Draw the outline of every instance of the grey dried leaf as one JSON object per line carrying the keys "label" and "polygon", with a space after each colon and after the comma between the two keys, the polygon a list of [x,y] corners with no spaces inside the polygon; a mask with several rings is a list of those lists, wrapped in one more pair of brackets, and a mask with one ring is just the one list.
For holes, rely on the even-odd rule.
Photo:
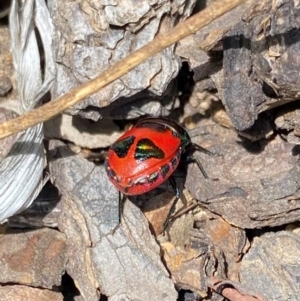
{"label": "grey dried leaf", "polygon": [[174,285],[161,261],[159,248],[154,238],[150,233],[148,224],[140,210],[127,200],[125,204],[119,227],[119,204],[118,193],[106,176],[103,166],[97,166],[78,155],[71,152],[69,148],[59,141],[50,141],[50,165],[51,177],[63,196],[62,205],[62,213],[59,225],[60,230],[66,234],[70,243],[68,250],[68,261],[67,272],[74,279],[79,290],[86,300],[99,300],[98,291],[106,295],[111,300],[175,300],[177,295]]}
{"label": "grey dried leaf", "polygon": [[0,168],[0,198],[1,202],[0,211],[0,221],[3,222],[9,217],[22,211],[29,207],[43,187],[42,173],[44,168],[44,153],[42,145],[43,135],[42,124],[26,130],[24,134],[19,136],[14,143],[13,147],[1,163]]}
{"label": "grey dried leaf", "polygon": [[[18,113],[29,111],[37,104],[41,96],[45,94],[50,88],[54,75],[54,65],[51,48],[52,30],[52,25],[49,13],[44,0],[32,0],[24,2],[21,6],[18,0],[13,0],[10,13],[10,23],[11,45],[13,60],[16,76],[17,90],[20,103]],[[44,166],[43,137],[43,129],[41,124],[40,124],[18,135],[12,148],[8,154],[3,160],[0,167],[0,197],[1,201],[0,214],[0,222],[5,221],[9,217],[27,208],[33,201],[40,191],[43,185],[42,175]],[[41,41],[43,45],[45,60],[45,70],[41,70],[41,60],[35,30],[38,30]]]}
{"label": "grey dried leaf", "polygon": [[[17,88],[22,106],[22,112],[28,111],[35,107],[40,98],[50,89],[54,78],[55,71],[55,67],[51,48],[53,27],[49,13],[44,0],[31,0],[27,1],[20,7],[17,0],[13,0],[10,15],[11,46],[15,71],[17,75]],[[45,69],[41,71],[41,59],[38,47],[38,43],[33,24],[34,23],[39,33],[43,47],[45,59]]]}
{"label": "grey dried leaf", "polygon": [[[16,138],[16,135],[13,135],[1,140],[0,141],[0,163],[1,163],[11,149]],[[16,117],[16,113],[10,110],[0,107],[0,123],[2,123],[6,121],[15,117]]]}

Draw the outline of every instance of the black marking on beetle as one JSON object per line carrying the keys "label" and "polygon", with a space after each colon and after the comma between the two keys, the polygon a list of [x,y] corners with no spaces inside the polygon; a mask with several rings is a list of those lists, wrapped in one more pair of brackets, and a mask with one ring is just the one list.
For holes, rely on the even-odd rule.
{"label": "black marking on beetle", "polygon": [[149,175],[148,182],[152,184],[153,183],[157,180],[159,176],[159,172],[155,171],[157,172],[153,172],[153,173]]}
{"label": "black marking on beetle", "polygon": [[135,136],[130,136],[115,142],[111,147],[111,148],[116,154],[119,158],[125,158],[127,155],[130,148],[134,142],[135,138]]}
{"label": "black marking on beetle", "polygon": [[116,178],[116,174],[112,168],[111,170],[111,168],[108,164],[107,160],[105,160],[104,167],[105,165],[105,169],[107,174],[110,179],[114,179]]}
{"label": "black marking on beetle", "polygon": [[172,158],[170,162],[172,167],[172,169],[176,169],[175,168],[177,165],[178,160],[176,156]]}
{"label": "black marking on beetle", "polygon": [[162,149],[161,149],[153,143],[153,141],[147,138],[143,138],[138,141],[137,144],[134,156],[135,159],[140,161],[144,161],[150,159],[150,158],[163,159],[165,158],[165,154]]}
{"label": "black marking on beetle", "polygon": [[162,166],[161,169],[161,173],[163,178],[165,178],[169,171],[170,171],[170,167],[169,164],[166,164]]}

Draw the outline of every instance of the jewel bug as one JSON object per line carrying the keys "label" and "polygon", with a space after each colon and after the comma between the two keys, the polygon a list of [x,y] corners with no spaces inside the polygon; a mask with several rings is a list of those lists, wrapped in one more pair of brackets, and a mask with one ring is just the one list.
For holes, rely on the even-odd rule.
{"label": "jewel bug", "polygon": [[125,195],[139,195],[150,191],[169,179],[178,166],[182,157],[185,156],[188,161],[195,161],[206,179],[208,178],[199,160],[188,154],[196,150],[209,154],[212,153],[192,142],[188,133],[184,128],[174,121],[166,118],[159,118],[149,117],[140,120],[130,130],[126,132],[115,142],[110,146],[105,162],[105,168],[108,176],[111,181],[118,190]]}

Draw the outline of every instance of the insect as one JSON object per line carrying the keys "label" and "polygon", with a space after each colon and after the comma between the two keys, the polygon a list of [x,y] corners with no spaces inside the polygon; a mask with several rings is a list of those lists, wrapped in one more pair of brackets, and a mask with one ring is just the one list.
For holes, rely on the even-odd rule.
{"label": "insect", "polygon": [[139,195],[150,191],[166,181],[171,176],[178,166],[181,158],[187,154],[186,159],[197,163],[205,178],[208,178],[200,162],[195,158],[189,154],[193,151],[198,150],[211,155],[209,151],[192,142],[186,130],[176,122],[166,118],[153,118],[151,117],[142,119],[134,126],[120,137],[117,141],[113,143],[109,149],[105,162],[105,167],[108,177],[117,189],[122,193],[126,195]]}

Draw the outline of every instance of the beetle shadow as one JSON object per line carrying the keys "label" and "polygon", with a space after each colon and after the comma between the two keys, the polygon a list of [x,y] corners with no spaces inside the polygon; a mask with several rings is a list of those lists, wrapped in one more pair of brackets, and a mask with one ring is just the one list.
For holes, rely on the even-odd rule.
{"label": "beetle shadow", "polygon": [[[144,212],[148,212],[151,211],[156,210],[165,206],[172,201],[173,196],[172,193],[171,185],[169,185],[165,183],[163,183],[158,187],[150,191],[140,195],[134,196],[128,196],[128,199],[138,207]],[[167,192],[170,193],[170,197],[164,197],[164,196]]]}

